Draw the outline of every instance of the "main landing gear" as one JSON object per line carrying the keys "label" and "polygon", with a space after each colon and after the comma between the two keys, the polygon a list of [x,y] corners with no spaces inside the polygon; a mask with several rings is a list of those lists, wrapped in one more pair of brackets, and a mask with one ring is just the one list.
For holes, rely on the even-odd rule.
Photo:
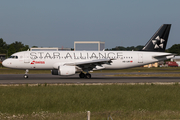
{"label": "main landing gear", "polygon": [[28,75],[27,75],[29,71],[27,68],[25,74],[23,77],[26,79],[28,78]]}
{"label": "main landing gear", "polygon": [[91,78],[91,74],[89,73],[84,74],[82,71],[79,75],[80,78],[85,78],[90,79]]}

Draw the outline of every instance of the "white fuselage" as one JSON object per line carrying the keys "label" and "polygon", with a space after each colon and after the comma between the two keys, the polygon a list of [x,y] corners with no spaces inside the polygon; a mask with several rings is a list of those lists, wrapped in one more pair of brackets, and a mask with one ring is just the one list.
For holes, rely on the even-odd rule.
{"label": "white fuselage", "polygon": [[14,57],[10,58],[9,58],[4,61],[3,60],[3,65],[6,67],[18,69],[58,69],[58,66],[62,66],[68,64],[72,64],[76,65],[76,63],[81,62],[89,62],[93,60],[102,59],[111,59],[112,62],[109,64],[102,64],[101,66],[97,66],[96,70],[101,69],[120,69],[133,67],[140,66],[147,64],[172,58],[173,56],[171,53],[157,52],[134,51],[25,51],[23,52],[19,52],[12,55]]}

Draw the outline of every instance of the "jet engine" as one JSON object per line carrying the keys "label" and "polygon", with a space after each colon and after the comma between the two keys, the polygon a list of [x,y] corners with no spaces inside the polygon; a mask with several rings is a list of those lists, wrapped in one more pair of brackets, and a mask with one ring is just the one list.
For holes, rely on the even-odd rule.
{"label": "jet engine", "polygon": [[76,69],[75,66],[58,66],[58,69],[54,69],[51,71],[52,75],[60,75],[64,76],[73,75],[76,73]]}

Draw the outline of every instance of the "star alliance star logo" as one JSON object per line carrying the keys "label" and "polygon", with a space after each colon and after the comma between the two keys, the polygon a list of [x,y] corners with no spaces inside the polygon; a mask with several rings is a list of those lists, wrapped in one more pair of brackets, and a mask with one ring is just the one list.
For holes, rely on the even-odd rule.
{"label": "star alliance star logo", "polygon": [[153,40],[152,39],[153,46],[154,44],[154,49],[162,48],[163,50],[163,44],[165,40],[161,38],[158,36]]}

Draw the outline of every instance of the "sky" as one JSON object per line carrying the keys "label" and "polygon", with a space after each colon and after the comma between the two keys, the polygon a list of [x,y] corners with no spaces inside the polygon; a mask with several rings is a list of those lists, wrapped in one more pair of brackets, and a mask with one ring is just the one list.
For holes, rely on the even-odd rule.
{"label": "sky", "polygon": [[180,44],[180,40],[178,36],[180,33],[180,0],[147,0],[149,1],[141,0],[33,0],[27,0],[29,1],[21,0],[0,0],[0,36],[8,45],[16,41],[21,42],[26,45],[32,46],[45,47],[55,47],[74,48],[74,41],[98,41],[105,42],[105,48],[110,49],[117,46],[122,46],[126,47],[131,46],[145,45],[151,37],[158,29],[162,24],[172,24],[168,42],[166,47],[169,48],[175,44]]}

